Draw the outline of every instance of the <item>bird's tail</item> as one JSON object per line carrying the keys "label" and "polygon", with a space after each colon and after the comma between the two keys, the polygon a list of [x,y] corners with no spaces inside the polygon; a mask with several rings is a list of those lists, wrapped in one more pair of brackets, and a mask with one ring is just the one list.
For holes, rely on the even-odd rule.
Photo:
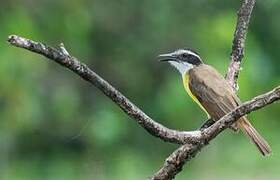
{"label": "bird's tail", "polygon": [[270,154],[271,153],[271,149],[269,145],[266,141],[256,130],[251,124],[246,117],[241,117],[237,122],[238,126],[249,138],[257,147],[260,152],[261,152],[263,156],[266,156]]}

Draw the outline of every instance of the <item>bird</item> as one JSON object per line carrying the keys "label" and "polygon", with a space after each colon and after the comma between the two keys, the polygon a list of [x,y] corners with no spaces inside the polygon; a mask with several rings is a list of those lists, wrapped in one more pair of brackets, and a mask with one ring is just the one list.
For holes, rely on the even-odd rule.
{"label": "bird", "polygon": [[[187,93],[199,106],[207,115],[211,119],[214,121],[217,121],[225,115],[233,110],[237,107],[242,104],[241,101],[235,93],[233,89],[225,78],[213,67],[204,63],[201,58],[199,54],[195,51],[189,48],[183,48],[170,53],[158,55],[159,61],[167,62],[176,68],[180,73],[182,77],[184,87]],[[249,121],[246,116],[242,116],[242,117],[238,119],[234,125],[239,129],[243,131],[256,146],[262,155],[265,156],[269,155],[272,151],[269,145],[266,141],[257,131],[252,125]]]}

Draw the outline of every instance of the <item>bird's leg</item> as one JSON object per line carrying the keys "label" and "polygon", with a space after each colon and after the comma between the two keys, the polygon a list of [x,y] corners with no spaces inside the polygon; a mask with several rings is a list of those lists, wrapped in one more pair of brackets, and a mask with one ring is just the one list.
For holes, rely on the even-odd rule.
{"label": "bird's leg", "polygon": [[236,123],[233,124],[228,127],[235,132],[238,133],[239,131],[239,129]]}
{"label": "bird's leg", "polygon": [[205,129],[209,127],[215,123],[215,121],[211,118],[209,118],[200,128],[200,130]]}

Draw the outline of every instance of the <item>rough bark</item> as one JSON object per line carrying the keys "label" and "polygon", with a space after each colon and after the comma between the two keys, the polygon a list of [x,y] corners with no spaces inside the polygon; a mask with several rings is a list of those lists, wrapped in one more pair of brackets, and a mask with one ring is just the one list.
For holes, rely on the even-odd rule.
{"label": "rough bark", "polygon": [[256,0],[243,0],[243,2],[237,14],[237,20],[232,46],[232,50],[230,58],[230,63],[228,67],[228,71],[226,75],[226,78],[229,82],[235,91],[239,90],[238,89],[238,86],[237,81],[241,67],[241,62],[243,58],[244,54],[245,43],[246,37],[247,32],[250,20],[250,19]]}

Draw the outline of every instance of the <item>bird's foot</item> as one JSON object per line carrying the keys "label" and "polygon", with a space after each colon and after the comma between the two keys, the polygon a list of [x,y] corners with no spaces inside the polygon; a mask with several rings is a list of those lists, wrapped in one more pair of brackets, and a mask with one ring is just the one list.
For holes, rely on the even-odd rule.
{"label": "bird's foot", "polygon": [[211,118],[209,118],[200,128],[200,130],[206,129],[207,128],[214,124],[216,122]]}

